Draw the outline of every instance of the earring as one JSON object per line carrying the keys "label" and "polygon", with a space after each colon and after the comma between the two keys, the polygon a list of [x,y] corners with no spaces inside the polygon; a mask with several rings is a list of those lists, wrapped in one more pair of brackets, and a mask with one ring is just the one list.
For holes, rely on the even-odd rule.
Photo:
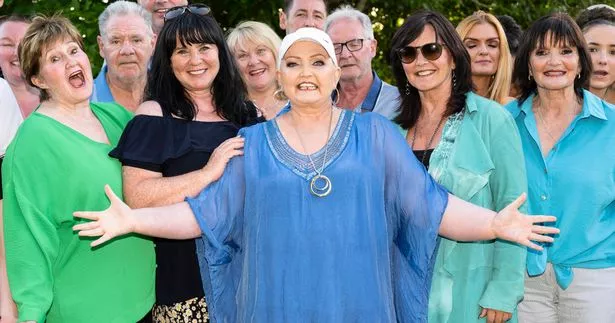
{"label": "earring", "polygon": [[529,82],[530,80],[531,82],[532,77],[531,73],[530,75],[529,73],[527,78]]}
{"label": "earring", "polygon": [[577,75],[577,79],[580,79],[581,76],[580,73]]}
{"label": "earring", "polygon": [[277,100],[283,101],[287,100],[287,98],[285,94],[281,88],[280,88],[276,90],[273,95]]}
{"label": "earring", "polygon": [[337,106],[340,100],[340,93],[337,87],[336,89],[335,87],[334,92],[336,93],[332,93],[332,98],[334,99],[333,106]]}
{"label": "earring", "polygon": [[405,93],[408,97],[410,94],[410,85],[408,81],[405,86]]}
{"label": "earring", "polygon": [[457,80],[455,72],[455,70],[453,70],[452,81],[453,88],[454,90],[457,86]]}

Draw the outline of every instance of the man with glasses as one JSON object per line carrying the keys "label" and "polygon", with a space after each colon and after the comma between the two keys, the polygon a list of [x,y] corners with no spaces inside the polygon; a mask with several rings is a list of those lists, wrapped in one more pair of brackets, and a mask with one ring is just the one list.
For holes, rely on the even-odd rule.
{"label": "man with glasses", "polygon": [[396,117],[399,104],[399,93],[397,88],[381,80],[372,68],[371,63],[376,54],[377,42],[374,37],[371,21],[367,15],[349,6],[342,6],[331,14],[327,19],[324,28],[333,41],[338,63],[342,72],[338,87],[337,106],[361,112],[373,112],[378,113],[390,119]]}
{"label": "man with glasses", "polygon": [[109,5],[99,16],[99,30],[100,34],[97,38],[100,54],[105,60],[106,64],[94,81],[94,88],[91,100],[95,102],[115,102],[134,112],[141,102],[147,79],[148,64],[153,52],[156,39],[151,26],[152,22],[151,14],[135,3],[126,1],[118,1]]}
{"label": "man with glasses", "polygon": [[286,31],[286,34],[290,34],[300,28],[305,27],[314,27],[322,30],[327,16],[327,9],[325,0],[284,0],[284,9],[279,12],[279,25],[281,29]]}
{"label": "man with glasses", "polygon": [[152,14],[152,26],[154,34],[158,34],[162,28],[164,24],[164,16],[167,10],[174,7],[181,6],[188,6],[188,0],[138,0],[136,2]]}

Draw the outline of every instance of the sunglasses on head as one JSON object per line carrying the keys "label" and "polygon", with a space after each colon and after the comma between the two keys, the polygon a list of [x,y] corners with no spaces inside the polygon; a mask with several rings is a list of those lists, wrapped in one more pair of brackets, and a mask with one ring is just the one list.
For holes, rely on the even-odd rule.
{"label": "sunglasses on head", "polygon": [[443,45],[439,43],[435,42],[433,43],[428,43],[421,46],[411,47],[413,46],[406,46],[398,50],[397,54],[402,62],[402,63],[409,64],[413,62],[418,57],[419,50],[425,59],[432,61],[437,60],[442,54]]}
{"label": "sunglasses on head", "polygon": [[164,15],[164,22],[168,21],[183,15],[186,11],[197,15],[204,16],[208,15],[211,11],[210,7],[202,4],[193,4],[191,5],[174,7],[167,10]]}

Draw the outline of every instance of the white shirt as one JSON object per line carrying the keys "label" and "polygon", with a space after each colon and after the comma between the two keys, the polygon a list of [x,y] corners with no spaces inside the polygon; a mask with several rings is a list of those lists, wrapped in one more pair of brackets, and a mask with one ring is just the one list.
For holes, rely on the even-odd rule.
{"label": "white shirt", "polygon": [[9,85],[5,80],[0,78],[0,156],[4,156],[6,150],[23,119],[22,115],[15,97]]}

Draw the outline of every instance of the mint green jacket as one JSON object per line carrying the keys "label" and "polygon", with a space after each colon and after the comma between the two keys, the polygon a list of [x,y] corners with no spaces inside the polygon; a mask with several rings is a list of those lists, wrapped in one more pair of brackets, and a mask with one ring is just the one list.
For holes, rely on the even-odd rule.
{"label": "mint green jacket", "polygon": [[[455,196],[477,205],[497,211],[503,208],[528,189],[522,147],[517,128],[511,115],[497,103],[468,92],[465,112],[450,117],[445,124],[441,141],[431,155],[429,173]],[[433,277],[429,308],[429,322],[486,322],[478,317],[483,307],[514,313],[523,295],[526,249],[518,245],[496,240],[468,243],[454,241],[441,237]],[[516,322],[516,316],[510,322]]]}

